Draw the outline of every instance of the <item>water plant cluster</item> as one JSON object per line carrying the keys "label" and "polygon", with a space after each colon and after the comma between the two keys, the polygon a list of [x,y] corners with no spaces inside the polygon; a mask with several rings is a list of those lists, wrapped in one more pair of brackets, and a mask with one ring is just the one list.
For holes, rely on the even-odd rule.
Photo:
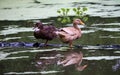
{"label": "water plant cluster", "polygon": [[57,12],[59,15],[58,19],[57,20],[62,23],[64,24],[65,23],[70,23],[71,21],[69,14],[69,12],[72,12],[70,11],[71,9],[74,13],[75,14],[73,20],[75,18],[79,18],[83,20],[84,22],[88,20],[88,18],[86,14],[84,13],[88,10],[87,9],[86,7],[82,7],[78,6],[80,7],[69,9],[71,8],[61,8],[57,10]]}

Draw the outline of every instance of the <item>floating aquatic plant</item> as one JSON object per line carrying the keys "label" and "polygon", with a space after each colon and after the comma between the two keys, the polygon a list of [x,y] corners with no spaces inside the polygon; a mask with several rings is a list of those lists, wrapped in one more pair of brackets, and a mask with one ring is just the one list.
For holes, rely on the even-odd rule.
{"label": "floating aquatic plant", "polygon": [[83,20],[83,21],[87,21],[88,19],[88,18],[85,13],[86,10],[87,12],[87,8],[85,7],[82,8],[78,7],[77,8],[73,8],[73,10],[75,14],[75,18],[79,18]]}
{"label": "floating aquatic plant", "polygon": [[60,16],[57,20],[61,22],[61,23],[65,23],[68,22],[69,24],[70,20],[70,16],[69,18],[68,14],[70,10],[69,8],[62,8],[58,10],[57,9],[57,13],[61,15]]}
{"label": "floating aquatic plant", "polygon": [[[68,23],[72,22],[71,21],[70,16],[68,15],[70,11],[70,8],[59,8],[61,9],[57,10],[57,12],[59,15],[60,16],[56,19],[63,24]],[[85,13],[87,10],[87,8],[85,7],[80,8],[82,7],[76,7],[78,8],[73,8],[72,10],[75,14],[73,20],[75,18],[79,18],[83,20],[83,21],[87,21],[88,19],[88,18]]]}

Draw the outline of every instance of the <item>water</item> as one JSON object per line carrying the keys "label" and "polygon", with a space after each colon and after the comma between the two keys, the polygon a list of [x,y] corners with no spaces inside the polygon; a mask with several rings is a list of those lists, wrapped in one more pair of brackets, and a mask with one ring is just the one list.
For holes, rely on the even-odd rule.
{"label": "water", "polygon": [[[23,1],[19,0],[15,1],[17,0],[1,0],[0,3],[0,13],[1,11],[0,15],[0,17],[1,15],[0,20],[18,20],[35,19],[41,19],[51,17],[55,17],[59,15],[56,12],[58,9],[64,7],[71,8],[79,6],[84,7],[84,6],[88,8],[88,10],[89,11],[85,12],[91,16],[109,17],[120,17],[120,13],[119,15],[120,9],[120,1],[118,0],[89,0],[91,1],[85,0],[57,0],[59,1],[53,0],[52,1],[46,0],[27,0]],[[72,11],[68,14],[70,15],[74,15],[74,14]],[[36,2],[37,1],[39,2]],[[13,3],[14,2],[16,3]],[[47,13],[48,12],[50,13]]]}
{"label": "water", "polygon": [[119,58],[120,60],[119,51],[117,50],[89,50],[73,49],[73,52],[77,51],[78,52],[82,51],[84,58],[83,56],[82,64],[87,64],[87,67],[82,71],[78,71],[73,67],[75,66],[69,66],[65,68],[57,65],[57,60],[55,60],[56,55],[61,54],[61,56],[65,54],[66,53],[70,52],[70,49],[69,51],[65,51],[67,50],[63,48],[50,48],[46,49],[34,48],[6,48],[2,49],[1,50],[1,61],[0,59],[1,67],[1,74],[4,73],[5,75],[12,74],[19,74],[17,75],[25,74],[23,75],[29,74],[33,75],[40,74],[46,74],[51,75],[49,74],[63,75],[67,73],[68,74],[72,74],[70,75],[77,74],[75,75],[83,74],[81,75],[88,74],[92,74],[94,75],[99,74],[106,75],[104,74],[114,75],[118,75],[120,74],[119,69],[120,69],[120,65]]}
{"label": "water", "polygon": [[[118,0],[65,0],[51,0],[53,1],[45,0],[13,0],[0,0],[0,53],[0,74],[3,75],[11,75],[15,74],[20,75],[54,75],[52,74],[59,75],[67,75],[65,74],[74,75],[106,75],[119,75],[120,73],[120,46],[119,48],[120,42],[120,13],[120,1]],[[47,42],[52,45],[51,45],[47,47],[40,47],[36,48],[31,45],[37,41],[33,36],[33,28],[32,30],[33,25],[29,22],[39,18],[43,23],[47,23],[53,20],[57,27],[61,27],[61,25],[58,25],[57,18],[58,18],[58,14],[56,13],[57,9],[64,7],[72,8],[78,6],[82,6],[80,7],[86,6],[89,10],[85,13],[89,15],[89,19],[85,24],[88,26],[80,28],[82,29],[82,36],[81,38],[74,41],[73,44],[74,46],[72,50],[68,49],[67,45],[62,43],[57,39]],[[77,71],[74,64],[66,67],[64,67],[61,65],[57,65],[59,59],[65,60],[62,58],[65,57],[66,53],[71,53],[77,53],[81,52],[83,55],[82,61],[81,65],[87,65],[87,67],[82,71]],[[29,44],[27,46],[23,46],[23,44],[18,45],[13,47],[8,44],[10,43],[14,43],[17,42]],[[4,43],[2,42],[9,43],[4,45],[6,47],[1,47],[1,42]],[[68,14],[72,17],[75,14],[72,12]],[[39,43],[43,43],[46,41],[42,40],[38,40],[41,42]],[[66,25],[70,27],[71,24]],[[53,45],[59,45],[59,46],[51,46]],[[58,59],[57,55],[61,57]]]}

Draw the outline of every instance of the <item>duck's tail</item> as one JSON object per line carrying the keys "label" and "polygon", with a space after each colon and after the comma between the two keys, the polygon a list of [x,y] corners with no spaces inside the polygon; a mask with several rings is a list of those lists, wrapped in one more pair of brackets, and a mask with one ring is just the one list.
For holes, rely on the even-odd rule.
{"label": "duck's tail", "polygon": [[56,32],[55,31],[56,35],[60,37],[61,38],[66,36],[61,32],[57,31]]}

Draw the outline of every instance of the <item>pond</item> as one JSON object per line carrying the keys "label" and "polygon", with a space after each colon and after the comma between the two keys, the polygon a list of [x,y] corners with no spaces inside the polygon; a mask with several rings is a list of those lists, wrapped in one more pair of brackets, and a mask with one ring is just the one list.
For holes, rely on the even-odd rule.
{"label": "pond", "polygon": [[[0,3],[0,36],[0,75],[67,75],[65,74],[74,75],[109,75],[119,75],[120,73],[120,1],[118,0],[90,0],[92,1],[86,0],[65,0],[55,0],[51,1],[47,0],[14,0],[1,0]],[[85,22],[86,26],[81,28],[82,32],[82,38],[78,39],[73,42],[73,48],[69,49],[67,44],[62,43],[59,39],[52,39],[54,40],[48,42],[48,46],[47,47],[43,47],[43,42],[44,44],[45,40],[36,40],[33,35],[33,26],[32,22],[36,20],[40,20],[44,23],[48,23],[52,21],[55,25],[55,26],[59,28],[63,26],[57,22],[58,15],[56,12],[59,8],[63,7],[67,7],[71,8],[79,6],[83,7],[86,6],[89,10],[85,13],[89,15],[89,18],[87,22]],[[70,66],[65,66],[65,64],[62,64],[62,61],[66,60],[67,58],[67,62],[71,60],[72,64],[75,59],[74,64],[68,65]],[[33,46],[37,43],[35,42],[39,42],[39,47],[35,47]],[[72,11],[70,14],[70,18],[73,18],[74,15]],[[82,67],[77,69],[76,65]],[[72,24],[68,24],[65,26],[69,26]],[[15,2],[13,5],[13,1]],[[48,12],[50,13],[45,13]]]}

